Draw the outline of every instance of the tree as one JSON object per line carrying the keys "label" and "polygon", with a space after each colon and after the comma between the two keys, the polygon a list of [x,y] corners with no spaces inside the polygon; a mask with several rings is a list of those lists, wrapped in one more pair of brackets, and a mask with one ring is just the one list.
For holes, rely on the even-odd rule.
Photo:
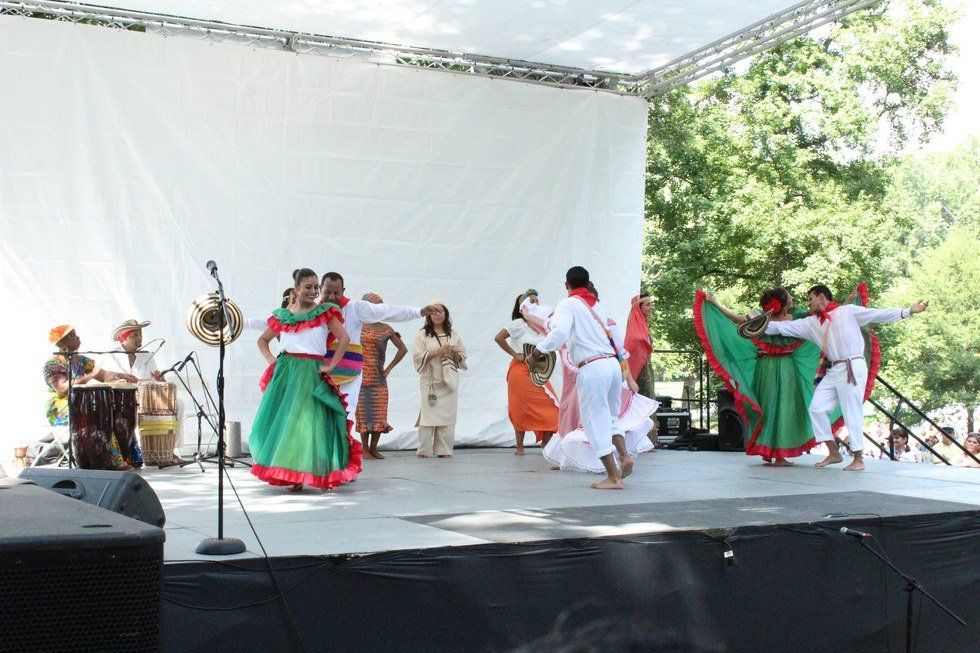
{"label": "tree", "polygon": [[963,402],[971,414],[980,402],[980,301],[977,294],[980,284],[980,231],[975,224],[954,226],[942,242],[933,248],[919,252],[909,278],[898,284],[886,295],[887,303],[898,306],[908,305],[920,298],[929,298],[930,306],[926,313],[903,322],[900,328],[888,330],[887,362],[882,372],[914,402],[934,407]]}
{"label": "tree", "polygon": [[[824,281],[845,295],[861,280],[868,280],[873,298],[881,293],[902,265],[895,265],[895,234],[908,233],[916,224],[910,215],[884,208],[892,157],[876,154],[882,127],[889,134],[891,153],[913,138],[924,139],[940,128],[954,80],[945,62],[953,50],[946,36],[953,15],[936,1],[906,0],[870,12],[858,12],[820,33],[796,39],[755,57],[744,71],[733,71],[661,97],[650,106],[646,199],[645,274],[657,308],[654,322],[659,336],[679,348],[696,346],[690,319],[690,304],[697,287],[712,288],[723,302],[752,306],[765,288],[782,284],[798,297],[815,281]],[[660,269],[664,276],[651,281]]]}

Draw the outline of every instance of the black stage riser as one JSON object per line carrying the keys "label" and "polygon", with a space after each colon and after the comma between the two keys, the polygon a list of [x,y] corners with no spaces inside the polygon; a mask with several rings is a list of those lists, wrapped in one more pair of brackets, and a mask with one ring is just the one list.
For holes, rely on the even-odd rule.
{"label": "black stage riser", "polygon": [[[254,603],[275,595],[264,560],[166,564],[164,572],[164,652],[258,651],[505,651],[524,645],[524,651],[557,651],[571,641],[582,643],[583,627],[594,635],[609,629],[647,634],[634,650],[622,641],[603,643],[601,650],[725,651],[757,653],[761,651],[885,653],[904,650],[905,598],[900,582],[854,540],[843,538],[838,531],[842,524],[875,533],[891,559],[971,624],[963,629],[927,601],[922,602],[917,651],[980,652],[976,630],[980,620],[980,510],[962,513],[816,524],[663,533],[624,537],[473,546],[387,553],[357,557],[294,557],[273,559],[279,582],[305,645],[301,648],[279,601],[231,610],[206,611]],[[726,565],[723,555],[728,545],[735,552],[735,566]]]}

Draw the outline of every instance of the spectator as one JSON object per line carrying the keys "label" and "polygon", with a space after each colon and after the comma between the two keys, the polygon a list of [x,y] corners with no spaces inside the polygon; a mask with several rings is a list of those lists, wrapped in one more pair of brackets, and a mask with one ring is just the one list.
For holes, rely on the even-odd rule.
{"label": "spectator", "polygon": [[[975,456],[980,457],[980,434],[976,433],[970,433],[964,441],[964,448]],[[953,461],[954,466],[969,467],[980,467],[980,463],[978,463],[965,453],[961,453],[957,459]]]}
{"label": "spectator", "polygon": [[898,429],[894,429],[891,434],[891,443],[894,448],[894,460],[898,461],[915,463],[920,462],[922,458],[918,451],[911,449],[908,444],[908,435],[902,430]]}
{"label": "spectator", "polygon": [[[933,445],[933,449],[951,463],[963,453],[952,441],[955,437],[955,430],[953,426],[945,424],[941,426],[942,438],[940,443]],[[943,462],[938,456],[931,456],[932,462],[938,464]]]}

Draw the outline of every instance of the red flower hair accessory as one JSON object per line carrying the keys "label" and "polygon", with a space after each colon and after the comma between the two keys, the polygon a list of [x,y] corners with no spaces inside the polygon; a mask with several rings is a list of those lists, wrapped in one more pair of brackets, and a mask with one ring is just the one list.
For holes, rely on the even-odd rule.
{"label": "red flower hair accessory", "polygon": [[778,314],[783,308],[783,304],[777,298],[773,298],[766,303],[763,307],[765,311],[770,311],[774,314]]}

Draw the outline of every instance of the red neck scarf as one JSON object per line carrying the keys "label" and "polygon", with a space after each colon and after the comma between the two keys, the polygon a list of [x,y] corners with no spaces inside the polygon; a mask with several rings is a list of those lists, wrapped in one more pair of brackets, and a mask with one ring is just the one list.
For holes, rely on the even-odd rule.
{"label": "red neck scarf", "polygon": [[592,308],[598,300],[597,297],[586,288],[582,287],[583,288],[577,288],[569,291],[569,297],[578,297],[586,302]]}
{"label": "red neck scarf", "polygon": [[[345,307],[350,301],[350,299],[343,295],[337,303],[341,309]],[[326,303],[326,300],[321,297],[319,304]]]}
{"label": "red neck scarf", "polygon": [[830,313],[840,306],[836,302],[830,301],[826,306],[823,311],[815,312],[813,313],[818,317],[820,324],[831,319]]}

